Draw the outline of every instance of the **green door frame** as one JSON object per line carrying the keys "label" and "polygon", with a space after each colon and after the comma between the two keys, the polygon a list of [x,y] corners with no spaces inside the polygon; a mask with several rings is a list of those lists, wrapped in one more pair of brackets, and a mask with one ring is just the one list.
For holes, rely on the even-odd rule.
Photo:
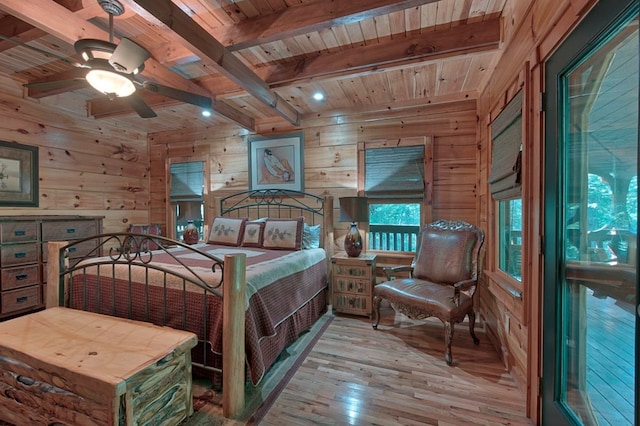
{"label": "green door frame", "polygon": [[[545,145],[544,198],[544,237],[543,327],[542,345],[543,349],[542,390],[542,424],[551,426],[580,424],[579,420],[559,400],[560,381],[558,375],[561,367],[557,338],[563,334],[559,322],[562,300],[561,296],[562,286],[561,256],[558,249],[562,246],[561,235],[563,202],[560,187],[564,174],[563,163],[558,144],[561,128],[560,124],[561,115],[559,110],[562,104],[558,76],[562,75],[577,59],[582,57],[607,28],[629,14],[638,12],[637,0],[601,0],[554,53],[545,65]],[[635,340],[635,424],[640,425],[639,403],[640,351],[639,338]],[[637,305],[636,330],[640,330],[640,305]],[[640,300],[638,290],[640,286],[636,285],[636,304]],[[636,266],[640,256],[636,254]]]}

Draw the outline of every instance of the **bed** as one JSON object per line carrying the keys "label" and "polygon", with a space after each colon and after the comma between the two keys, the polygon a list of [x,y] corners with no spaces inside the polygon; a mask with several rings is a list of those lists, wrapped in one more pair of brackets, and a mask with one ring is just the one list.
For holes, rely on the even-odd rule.
{"label": "bed", "polygon": [[[274,189],[236,193],[218,200],[219,209],[203,242],[191,245],[165,237],[134,233],[109,233],[71,242],[50,242],[48,249],[47,307],[60,305],[120,317],[144,321],[196,333],[200,342],[192,352],[194,374],[209,376],[222,392],[223,415],[231,418],[243,409],[245,381],[257,385],[282,350],[327,311],[329,262],[333,239],[333,202],[331,197],[320,197],[312,194]],[[78,245],[93,239],[99,240],[95,251],[80,259],[70,256]]]}

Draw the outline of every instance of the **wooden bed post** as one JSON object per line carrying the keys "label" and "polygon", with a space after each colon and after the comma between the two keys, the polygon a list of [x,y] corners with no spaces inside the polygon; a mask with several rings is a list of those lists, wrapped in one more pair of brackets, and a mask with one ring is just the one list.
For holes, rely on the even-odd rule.
{"label": "wooden bed post", "polygon": [[223,393],[222,398],[223,414],[224,418],[231,418],[236,416],[244,409],[245,401],[244,387],[245,377],[245,300],[246,276],[246,254],[242,253],[224,255],[223,292],[223,345],[222,350],[223,374]]}
{"label": "wooden bed post", "polygon": [[[60,249],[69,243],[66,241],[53,241],[47,243],[48,249],[47,271],[46,302],[46,308],[60,306]],[[68,262],[66,259],[65,264]]]}
{"label": "wooden bed post", "polygon": [[[331,259],[333,255],[334,241],[333,196],[329,195],[325,195],[324,198],[323,224],[322,228],[324,233],[323,238],[323,244],[322,246],[325,250],[327,258],[327,279],[330,284],[332,280],[331,272],[332,274]],[[331,300],[331,294],[329,294],[329,300]]]}

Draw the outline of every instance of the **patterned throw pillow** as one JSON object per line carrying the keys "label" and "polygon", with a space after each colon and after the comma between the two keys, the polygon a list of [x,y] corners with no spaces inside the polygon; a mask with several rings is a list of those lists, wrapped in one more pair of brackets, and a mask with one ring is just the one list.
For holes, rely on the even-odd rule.
{"label": "patterned throw pillow", "polygon": [[237,218],[215,217],[211,227],[211,229],[208,241],[209,244],[217,244],[235,246],[240,246],[244,234],[244,230],[247,219],[245,218]]}
{"label": "patterned throw pillow", "polygon": [[268,219],[265,224],[263,247],[271,249],[301,250],[303,227],[303,217],[291,219]]}
{"label": "patterned throw pillow", "polygon": [[[128,231],[130,233],[144,234],[160,236],[162,235],[161,226],[158,224],[142,225],[138,225],[130,224]],[[160,248],[159,244],[149,239],[145,239],[141,245],[141,251],[156,250]],[[133,243],[131,248],[133,251],[137,251],[137,244]]]}
{"label": "patterned throw pillow", "polygon": [[265,221],[249,221],[245,224],[244,235],[242,242],[242,246],[251,247],[263,247],[263,242]]}

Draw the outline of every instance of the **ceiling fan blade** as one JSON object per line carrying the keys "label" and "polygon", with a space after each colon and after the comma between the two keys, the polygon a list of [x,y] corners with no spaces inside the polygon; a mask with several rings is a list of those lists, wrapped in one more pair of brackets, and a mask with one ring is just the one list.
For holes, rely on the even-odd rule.
{"label": "ceiling fan blade", "polygon": [[14,39],[0,34],[0,39],[1,39],[29,49],[35,51],[48,57],[52,57],[56,59],[61,60],[75,67],[82,68],[87,68],[86,65],[80,63],[70,59],[55,52],[50,51],[36,47],[37,46],[32,46],[19,40]]}
{"label": "ceiling fan blade", "polygon": [[144,65],[144,62],[151,57],[151,53],[147,50],[134,42],[126,38],[122,38],[108,61],[116,70],[129,74]]}
{"label": "ceiling fan blade", "polygon": [[38,91],[49,91],[67,88],[67,87],[80,86],[89,86],[85,79],[81,78],[74,78],[72,79],[65,79],[59,80],[38,82],[28,83],[24,84],[24,87]]}
{"label": "ceiling fan blade", "polygon": [[146,103],[137,93],[134,93],[126,98],[132,107],[138,114],[142,118],[150,118],[157,117],[157,115]]}
{"label": "ceiling fan blade", "polygon": [[149,82],[144,82],[143,87],[151,92],[156,93],[160,95],[204,108],[209,109],[212,107],[212,101],[210,97],[208,97],[158,84]]}

